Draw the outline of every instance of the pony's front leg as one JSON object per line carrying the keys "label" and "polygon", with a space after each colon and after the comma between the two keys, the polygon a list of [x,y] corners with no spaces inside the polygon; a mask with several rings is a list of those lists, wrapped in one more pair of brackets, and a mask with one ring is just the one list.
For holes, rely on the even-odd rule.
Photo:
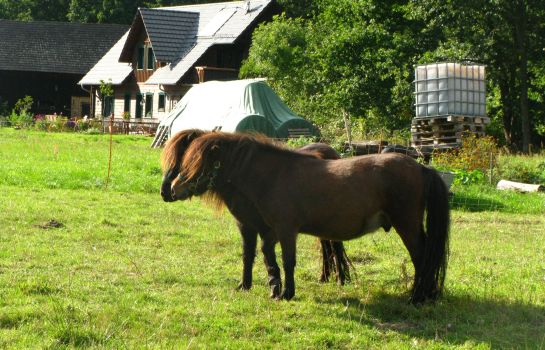
{"label": "pony's front leg", "polygon": [[276,240],[269,235],[271,234],[262,234],[261,238],[262,240],[262,245],[261,249],[264,257],[264,262],[267,270],[268,276],[268,283],[271,289],[270,298],[279,298],[282,287],[282,284],[280,274],[280,270],[276,260],[276,256],[275,251]]}
{"label": "pony's front leg", "polygon": [[256,247],[257,243],[257,231],[246,226],[239,222],[238,223],[238,227],[242,237],[242,242],[243,252],[242,256],[243,264],[243,268],[241,281],[236,289],[240,290],[249,290],[252,285],[253,263],[254,265]]}
{"label": "pony's front leg", "polygon": [[295,294],[295,290],[294,271],[296,263],[296,233],[291,233],[287,235],[281,236],[280,241],[282,251],[283,265],[285,277],[285,284],[284,289],[280,295],[280,299],[289,300],[293,298]]}

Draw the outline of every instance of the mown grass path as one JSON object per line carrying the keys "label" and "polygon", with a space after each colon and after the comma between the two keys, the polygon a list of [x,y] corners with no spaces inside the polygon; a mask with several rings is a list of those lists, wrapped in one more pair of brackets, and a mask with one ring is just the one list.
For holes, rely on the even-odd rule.
{"label": "mown grass path", "polygon": [[[202,202],[163,203],[159,195],[158,151],[148,149],[149,139],[119,137],[115,145],[111,188],[105,189],[100,183],[105,177],[108,138],[100,136],[32,133],[0,129],[0,342],[0,348],[232,348],[267,348],[432,349],[545,348],[545,217],[539,210],[540,196],[531,197],[532,208],[515,214],[510,210],[453,211],[450,267],[447,276],[445,297],[435,304],[416,308],[406,303],[412,272],[407,253],[396,234],[380,232],[347,243],[347,251],[355,266],[356,279],[342,289],[333,283],[319,284],[319,253],[316,239],[301,235],[298,243],[297,296],[292,302],[277,302],[269,299],[262,257],[259,251],[254,270],[254,288],[248,292],[235,291],[241,268],[240,238],[230,214],[214,211]],[[502,208],[510,208],[513,200],[525,201],[528,197],[520,195],[503,201]],[[72,156],[63,155],[70,149]]]}

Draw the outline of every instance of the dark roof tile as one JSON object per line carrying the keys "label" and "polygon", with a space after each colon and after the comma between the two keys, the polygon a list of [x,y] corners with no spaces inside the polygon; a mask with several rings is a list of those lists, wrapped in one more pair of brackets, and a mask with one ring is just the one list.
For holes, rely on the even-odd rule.
{"label": "dark roof tile", "polygon": [[30,22],[25,22],[0,19],[0,36],[1,40],[0,59],[0,70],[50,72],[76,74],[86,74],[127,30],[129,26],[113,24],[90,24],[40,21]]}

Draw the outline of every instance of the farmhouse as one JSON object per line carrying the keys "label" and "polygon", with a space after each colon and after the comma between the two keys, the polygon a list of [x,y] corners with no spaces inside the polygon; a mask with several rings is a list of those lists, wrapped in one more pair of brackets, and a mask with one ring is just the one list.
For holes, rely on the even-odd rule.
{"label": "farmhouse", "polygon": [[[79,82],[81,86],[91,92],[93,99],[93,115],[123,117],[135,121],[158,121],[165,117],[192,85],[209,80],[236,80],[242,60],[247,56],[251,40],[251,33],[258,23],[271,18],[273,11],[272,0],[240,1],[149,9],[139,8],[130,28],[125,34]],[[112,84],[113,96],[102,96],[100,90],[101,84]]]}
{"label": "farmhouse", "polygon": [[89,93],[81,89],[77,83],[104,54],[127,30],[127,26],[112,24],[90,24],[38,21],[25,22],[0,19],[0,36],[2,40],[2,47],[0,51],[0,103],[7,103],[7,108],[12,108],[16,101],[28,94],[35,100],[31,111],[35,113],[81,116],[90,113],[90,104]]}

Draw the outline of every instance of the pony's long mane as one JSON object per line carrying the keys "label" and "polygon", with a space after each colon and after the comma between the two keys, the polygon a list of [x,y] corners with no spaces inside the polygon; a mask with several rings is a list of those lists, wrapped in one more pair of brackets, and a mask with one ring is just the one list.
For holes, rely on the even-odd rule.
{"label": "pony's long mane", "polygon": [[183,160],[181,174],[189,181],[200,174],[207,165],[211,167],[214,157],[221,152],[224,162],[221,166],[231,170],[242,171],[249,165],[253,155],[257,152],[276,152],[287,156],[296,158],[307,157],[316,157],[316,155],[303,153],[294,151],[276,143],[272,140],[263,135],[235,133],[215,132],[200,136],[187,148]]}
{"label": "pony's long mane", "polygon": [[164,173],[170,169],[174,168],[180,162],[182,157],[192,140],[204,134],[205,132],[201,130],[197,129],[188,129],[179,132],[175,134],[172,138],[168,140],[165,146],[161,155],[161,166]]}

